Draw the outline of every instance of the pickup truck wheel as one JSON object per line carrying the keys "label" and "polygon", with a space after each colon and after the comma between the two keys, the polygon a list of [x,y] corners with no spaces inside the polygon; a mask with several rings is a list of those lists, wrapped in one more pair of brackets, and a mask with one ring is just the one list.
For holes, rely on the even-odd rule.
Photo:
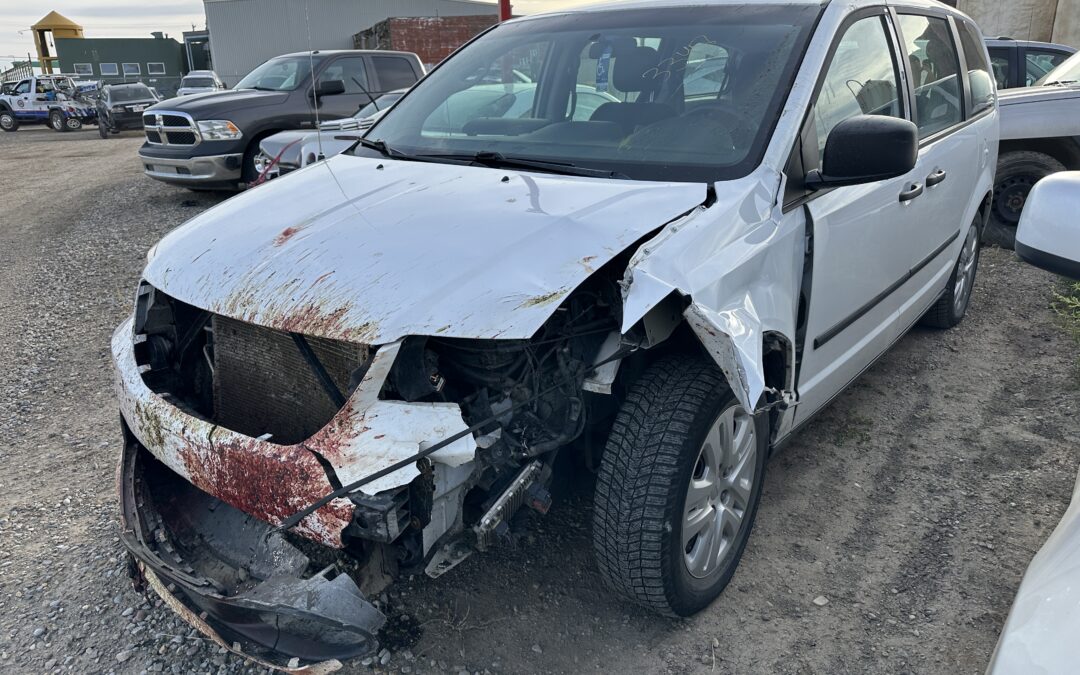
{"label": "pickup truck wheel", "polygon": [[601,573],[610,589],[645,606],[668,615],[689,616],[709,605],[728,584],[740,559],[754,521],[764,476],[768,431],[765,416],[755,418],[738,403],[717,366],[703,357],[674,356],[659,359],[633,385],[620,409],[605,448],[597,483],[593,524],[593,544]]}
{"label": "pickup truck wheel", "polygon": [[945,292],[919,321],[922,325],[934,328],[947,329],[959,324],[964,317],[969,304],[978,264],[980,252],[979,226],[976,219],[963,234],[965,239]]}
{"label": "pickup truck wheel", "polygon": [[0,129],[6,132],[11,132],[16,131],[19,127],[19,122],[12,111],[8,110],[2,110],[0,113]]}
{"label": "pickup truck wheel", "polygon": [[259,173],[255,165],[255,159],[259,152],[259,144],[262,137],[257,137],[246,147],[242,160],[242,170],[241,177],[242,187],[246,187],[258,179]]}
{"label": "pickup truck wheel", "polygon": [[68,130],[62,112],[54,109],[49,114],[49,124],[56,132],[64,132]]}
{"label": "pickup truck wheel", "polygon": [[984,242],[991,244],[995,244],[1011,250],[1014,246],[1016,230],[1024,204],[1031,189],[1038,180],[1052,173],[1066,170],[1065,166],[1054,158],[1043,153],[1031,151],[1014,151],[1005,153],[998,160],[993,197],[991,216],[984,235]]}

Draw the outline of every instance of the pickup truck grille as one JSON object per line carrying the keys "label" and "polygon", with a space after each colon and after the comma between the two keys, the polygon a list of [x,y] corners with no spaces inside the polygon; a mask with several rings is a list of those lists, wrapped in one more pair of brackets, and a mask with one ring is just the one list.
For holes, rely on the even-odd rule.
{"label": "pickup truck grille", "polygon": [[188,116],[183,114],[164,112],[150,112],[143,116],[144,129],[148,142],[155,145],[194,146],[199,143],[201,139],[194,121]]}

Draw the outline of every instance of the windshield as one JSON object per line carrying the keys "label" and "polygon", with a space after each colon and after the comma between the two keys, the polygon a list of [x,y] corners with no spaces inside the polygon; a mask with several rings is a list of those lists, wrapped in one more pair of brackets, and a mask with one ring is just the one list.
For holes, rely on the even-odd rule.
{"label": "windshield", "polygon": [[313,67],[317,70],[322,57],[314,56],[311,64],[307,55],[301,56],[290,56],[274,58],[255,68],[236,85],[234,89],[254,89],[276,91],[291,91],[297,89],[310,73]]}
{"label": "windshield", "polygon": [[353,116],[358,119],[363,119],[389,107],[403,96],[405,92],[392,92],[383,95],[377,98],[363,107]]}
{"label": "windshield", "polygon": [[182,79],[181,84],[182,87],[199,88],[210,88],[214,86],[214,82],[212,78],[206,77],[187,77]]}
{"label": "windshield", "polygon": [[759,162],[819,10],[815,5],[718,6],[601,11],[541,17],[502,25],[464,48],[421,82],[367,136],[409,155],[471,156],[479,152],[496,153],[507,158],[540,160],[608,171],[643,180],[702,181],[732,179],[749,173]]}
{"label": "windshield", "polygon": [[1071,84],[1080,82],[1080,51],[1070,57],[1040,79],[1034,83],[1037,87],[1039,85],[1060,84]]}
{"label": "windshield", "polygon": [[115,87],[110,90],[110,101],[117,102],[151,100],[155,98],[148,88],[143,86],[129,86],[125,87]]}

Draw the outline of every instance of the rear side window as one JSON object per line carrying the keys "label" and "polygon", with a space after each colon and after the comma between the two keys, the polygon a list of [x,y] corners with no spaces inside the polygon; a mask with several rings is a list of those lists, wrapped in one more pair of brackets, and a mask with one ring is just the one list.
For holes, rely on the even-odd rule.
{"label": "rear side window", "polygon": [[968,103],[969,115],[973,116],[993,107],[995,96],[994,81],[982,42],[977,31],[974,26],[967,22],[957,20],[957,26],[967,66],[970,86],[970,94]]}
{"label": "rear side window", "polygon": [[363,57],[345,57],[336,60],[327,65],[319,77],[319,83],[330,81],[339,80],[343,82],[346,94],[364,94],[368,88],[366,72]]}
{"label": "rear side window", "polygon": [[828,135],[839,122],[857,115],[865,114],[903,117],[899,96],[897,69],[881,15],[857,20],[846,31],[838,43],[822,83],[815,107],[815,122],[819,151],[824,149]]}
{"label": "rear side window", "polygon": [[1025,86],[1031,86],[1063,62],[1069,55],[1058,52],[1028,48],[1025,52]]}
{"label": "rear side window", "polygon": [[992,71],[998,89],[1005,89],[1010,87],[1010,67],[1009,50],[1000,48],[991,48],[989,51]]}
{"label": "rear side window", "polygon": [[961,122],[963,117],[958,55],[952,39],[949,23],[944,18],[900,14],[899,19],[905,53],[915,87],[915,110],[920,139],[942,131]]}
{"label": "rear side window", "polygon": [[383,91],[389,91],[411,87],[419,77],[408,60],[400,57],[374,56],[372,59]]}

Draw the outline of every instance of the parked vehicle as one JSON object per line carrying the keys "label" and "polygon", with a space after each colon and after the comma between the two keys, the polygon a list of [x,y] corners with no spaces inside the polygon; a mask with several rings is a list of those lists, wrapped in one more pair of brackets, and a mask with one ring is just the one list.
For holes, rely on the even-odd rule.
{"label": "parked vehicle", "polygon": [[260,149],[255,159],[255,167],[260,181],[272,179],[344,151],[353,146],[356,141],[344,132],[363,132],[370,128],[376,119],[387,112],[392,105],[403,96],[407,89],[399,89],[381,96],[361,109],[351,117],[320,122],[319,131],[284,131],[265,138],[260,143]]}
{"label": "parked vehicle", "polygon": [[400,52],[345,50],[290,54],[271,59],[254,69],[231,90],[171,99],[145,113],[144,124],[147,139],[139,152],[147,176],[169,183],[206,189],[229,189],[252,182],[258,177],[255,161],[261,139],[287,129],[314,129],[317,105],[319,118],[329,120],[350,116],[383,93],[412,85],[425,72],[416,54]]}
{"label": "parked vehicle", "polygon": [[1075,48],[1061,44],[1016,40],[1006,37],[1001,37],[986,40],[996,83],[998,90],[1031,86],[1077,51]]}
{"label": "parked vehicle", "polygon": [[97,103],[97,124],[100,138],[107,138],[109,133],[118,133],[123,130],[142,129],[142,112],[160,100],[150,88],[141,83],[129,83],[102,86]]}
{"label": "parked vehicle", "polygon": [[[1080,480],[1077,480],[1069,507],[1043,546],[1036,554],[1025,573],[988,668],[988,675],[1019,675],[1029,673],[1070,673],[1080,661],[1080,646],[1074,638],[1080,631],[1079,595],[1080,591]],[[1062,172],[1040,180],[1032,189],[1018,228],[1015,245],[1017,255],[1028,263],[1080,282],[1080,229],[1076,225],[1076,215],[1080,210],[1080,172]]]}
{"label": "parked vehicle", "polygon": [[55,130],[61,132],[81,129],[83,123],[93,123],[97,117],[94,104],[84,96],[70,77],[59,75],[39,75],[14,82],[5,83],[0,96],[0,128],[8,132],[15,131],[23,124],[47,124]]}
{"label": "parked vehicle", "polygon": [[[988,56],[977,26],[957,11],[927,0],[800,0],[780,2],[683,2],[613,4],[509,20],[465,45],[411,90],[347,152],[229,199],[167,235],[149,253],[132,314],[111,340],[125,445],[120,471],[122,539],[147,582],[201,631],[249,654],[272,650],[297,664],[370,652],[386,617],[366,599],[402,574],[442,575],[473,553],[513,540],[520,506],[547,512],[555,464],[597,471],[592,538],[602,578],[613,591],[665,615],[690,616],[716,599],[735,572],[756,515],[768,457],[916,323],[949,329],[967,313],[992,192],[998,121]],[[517,92],[516,70],[537,87],[522,115],[506,116],[485,103],[457,116],[450,102],[489,97],[492,84]],[[709,96],[700,80],[686,93],[687,64],[724,56],[728,63]],[[615,98],[581,115],[579,85]]]}
{"label": "parked vehicle", "polygon": [[194,70],[189,72],[183,77],[177,90],[177,97],[203,93],[209,93],[228,89],[224,83],[213,70]]}
{"label": "parked vehicle", "polygon": [[1000,144],[991,224],[987,231],[986,242],[1012,248],[1017,226],[1032,186],[1043,177],[1058,171],[1080,169],[1080,54],[1064,62],[1045,77],[1042,85],[1000,92]]}

